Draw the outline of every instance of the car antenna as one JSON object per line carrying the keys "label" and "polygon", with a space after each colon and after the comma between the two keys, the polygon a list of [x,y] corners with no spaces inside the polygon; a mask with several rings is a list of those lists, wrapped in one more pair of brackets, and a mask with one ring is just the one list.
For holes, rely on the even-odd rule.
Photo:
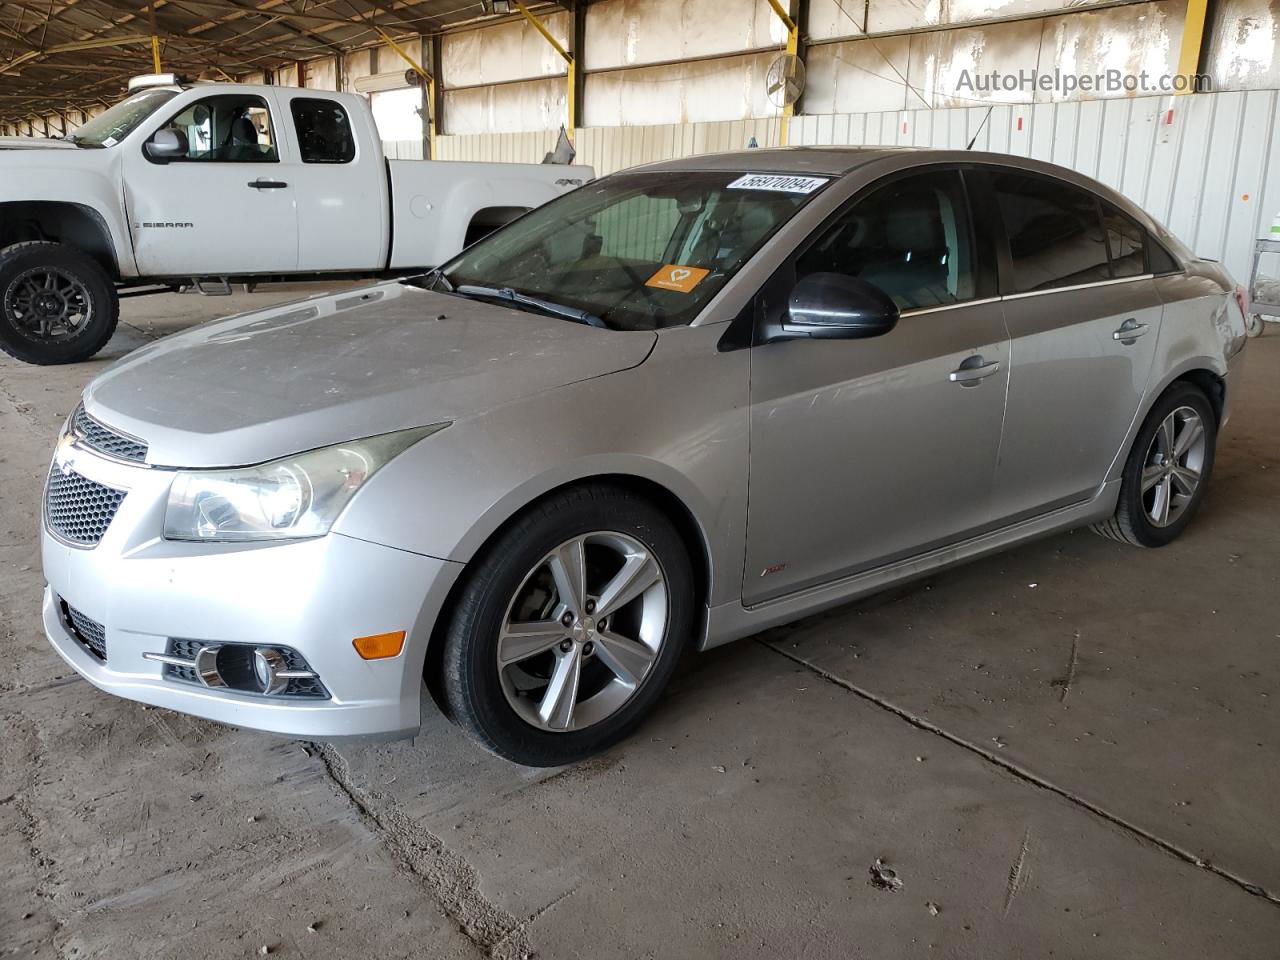
{"label": "car antenna", "polygon": [[994,108],[994,104],[989,107],[987,112],[972,138],[968,143],[965,149],[967,150],[971,150],[973,146],[990,116]]}

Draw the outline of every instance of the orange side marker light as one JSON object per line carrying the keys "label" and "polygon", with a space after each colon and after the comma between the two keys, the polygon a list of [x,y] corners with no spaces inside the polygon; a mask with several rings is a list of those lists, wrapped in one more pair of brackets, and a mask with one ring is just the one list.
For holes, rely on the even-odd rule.
{"label": "orange side marker light", "polygon": [[405,631],[391,632],[353,639],[353,646],[362,658],[368,660],[391,658],[398,656],[402,649],[406,635]]}

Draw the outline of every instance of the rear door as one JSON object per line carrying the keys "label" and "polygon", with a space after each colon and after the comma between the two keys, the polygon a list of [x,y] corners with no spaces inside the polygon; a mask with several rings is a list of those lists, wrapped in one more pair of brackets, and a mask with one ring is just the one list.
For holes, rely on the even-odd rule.
{"label": "rear door", "polygon": [[283,176],[278,137],[279,121],[265,97],[246,93],[222,93],[200,98],[178,109],[157,129],[172,129],[187,141],[186,154],[162,163],[148,158],[144,148],[132,149],[124,157],[124,193],[139,272],[145,276],[197,277],[236,274],[292,272],[297,267],[298,225],[293,193]]}
{"label": "rear door", "polygon": [[999,211],[1007,240],[1000,263],[1005,317],[1011,337],[1011,370],[1007,413],[995,488],[996,514],[1007,522],[1091,498],[1097,492],[1139,408],[1147,384],[1159,336],[1162,304],[1148,267],[1145,230],[1092,192],[1057,179],[1009,168],[987,168],[991,207]]}
{"label": "rear door", "polygon": [[293,187],[299,226],[298,270],[306,272],[317,271],[379,270],[386,266],[390,233],[387,168],[377,145],[379,136],[367,109],[349,110],[344,101],[315,90],[277,88],[276,92],[291,133],[290,148],[284,158],[284,173]]}
{"label": "rear door", "polygon": [[783,311],[797,279],[812,273],[843,273],[877,285],[895,300],[903,314],[894,330],[876,338],[795,340],[752,347],[750,473],[747,552],[743,594],[748,605],[959,540],[988,524],[1008,373],[1007,336],[995,294],[994,254],[986,232],[970,213],[959,171],[936,168],[877,183],[816,233],[811,243],[764,288],[760,309],[766,313]]}

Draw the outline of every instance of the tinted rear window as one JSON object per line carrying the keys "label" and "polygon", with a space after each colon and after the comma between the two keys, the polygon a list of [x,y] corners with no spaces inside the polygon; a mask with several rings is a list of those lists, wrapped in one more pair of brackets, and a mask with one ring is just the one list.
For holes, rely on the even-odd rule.
{"label": "tinted rear window", "polygon": [[356,150],[355,141],[348,116],[343,107],[334,101],[308,98],[294,98],[290,104],[303,163],[348,163],[354,159]]}
{"label": "tinted rear window", "polygon": [[1110,280],[1107,244],[1100,218],[1098,201],[1092,194],[1050,179],[997,171],[991,178],[1008,237],[1013,266],[1014,287],[1019,293]]}

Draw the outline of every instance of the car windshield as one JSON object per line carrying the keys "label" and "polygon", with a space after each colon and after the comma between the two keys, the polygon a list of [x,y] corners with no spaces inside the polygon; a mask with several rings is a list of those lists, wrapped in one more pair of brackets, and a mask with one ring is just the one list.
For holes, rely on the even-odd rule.
{"label": "car windshield", "polygon": [[177,95],[177,91],[165,89],[152,89],[137,93],[118,103],[73,131],[68,138],[79,146],[98,147],[110,147],[124,138],[157,109]]}
{"label": "car windshield", "polygon": [[682,171],[617,174],[587,185],[541,207],[464,251],[436,274],[448,282],[437,285],[459,295],[510,303],[515,307],[622,330],[647,330],[688,324],[773,233],[830,181],[829,177]]}

